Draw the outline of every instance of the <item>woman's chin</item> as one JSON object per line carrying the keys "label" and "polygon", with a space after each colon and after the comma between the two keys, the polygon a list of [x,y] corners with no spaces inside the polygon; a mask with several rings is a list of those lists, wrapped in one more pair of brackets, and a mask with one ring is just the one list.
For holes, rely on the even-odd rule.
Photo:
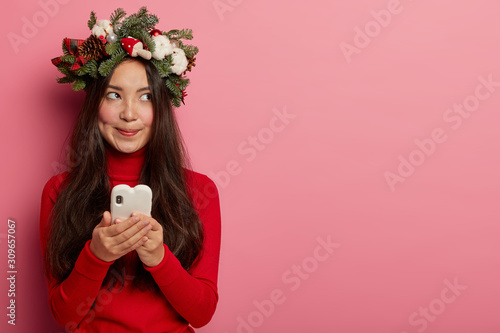
{"label": "woman's chin", "polygon": [[126,153],[128,154],[136,152],[142,148],[142,146],[138,144],[132,144],[128,143],[130,144],[118,144],[114,145],[115,150],[116,150],[122,153]]}

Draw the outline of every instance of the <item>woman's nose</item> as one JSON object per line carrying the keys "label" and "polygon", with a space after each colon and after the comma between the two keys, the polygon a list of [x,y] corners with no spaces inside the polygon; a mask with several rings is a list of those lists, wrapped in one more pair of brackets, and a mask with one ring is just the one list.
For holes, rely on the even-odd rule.
{"label": "woman's nose", "polygon": [[133,121],[137,119],[138,117],[137,106],[132,102],[128,102],[126,103],[125,103],[124,107],[120,114],[120,118],[126,121]]}

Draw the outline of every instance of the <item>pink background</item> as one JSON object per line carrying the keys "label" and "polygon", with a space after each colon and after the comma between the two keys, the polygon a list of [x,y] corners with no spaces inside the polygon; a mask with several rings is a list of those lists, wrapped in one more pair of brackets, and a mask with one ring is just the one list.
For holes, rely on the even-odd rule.
{"label": "pink background", "polygon": [[[500,3],[496,1],[409,0],[287,1],[200,0],[196,1],[144,1],[150,10],[160,16],[159,29],[193,27],[200,51],[186,102],[177,112],[195,170],[210,175],[218,184],[222,202],[223,234],[219,279],[220,301],[213,321],[199,332],[210,333],[293,332],[460,333],[500,331],[500,273],[499,210],[500,182],[499,126],[500,88]],[[58,74],[50,59],[61,54],[62,38],[85,38],[89,35],[86,25],[90,11],[95,9],[99,18],[108,18],[113,9],[122,6],[131,14],[139,8],[137,1],[22,0],[2,4],[2,50],[1,193],[0,266],[7,277],[7,218],[16,220],[17,253],[16,326],[7,325],[7,280],[0,278],[0,331],[5,332],[61,332],[49,312],[38,237],[38,219],[41,191],[47,179],[58,172],[57,163],[64,154],[64,144],[83,96],[54,81]],[[39,27],[16,49],[8,40],[9,32],[23,36],[23,25],[35,19]],[[336,244],[328,253],[317,241],[329,239]],[[276,112],[290,114],[286,122],[276,120]],[[387,172],[399,177],[392,185],[386,180]],[[466,103],[461,117],[452,107]],[[42,3],[52,3],[47,15]],[[494,81],[488,87],[480,80]]]}

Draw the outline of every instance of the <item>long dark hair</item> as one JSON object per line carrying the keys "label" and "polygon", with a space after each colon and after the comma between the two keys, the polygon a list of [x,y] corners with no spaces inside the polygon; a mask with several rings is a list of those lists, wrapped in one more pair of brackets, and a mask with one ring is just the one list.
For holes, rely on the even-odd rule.
{"label": "long dark hair", "polygon": [[[69,170],[51,214],[51,220],[45,257],[45,271],[60,281],[64,280],[71,272],[78,256],[87,241],[92,238],[92,231],[100,221],[104,211],[109,210],[111,190],[107,173],[106,144],[98,129],[98,111],[111,77],[112,73],[105,77],[100,77],[91,83],[86,90],[86,96],[72,133],[68,158]],[[150,140],[147,145],[145,160],[141,173],[140,182],[149,185],[153,192],[152,215],[163,227],[164,242],[177,258],[186,270],[190,268],[201,251],[203,242],[203,229],[198,215],[192,204],[191,195],[186,185],[187,177],[184,169],[189,163],[182,139],[172,107],[168,89],[152,63],[138,58],[132,58],[125,61],[139,61],[144,64],[152,96],[154,115],[153,127]],[[103,283],[112,285],[119,280],[124,283],[123,261],[119,259],[113,264]],[[150,274],[143,267],[139,260],[133,283],[140,287],[154,287],[154,282]]]}

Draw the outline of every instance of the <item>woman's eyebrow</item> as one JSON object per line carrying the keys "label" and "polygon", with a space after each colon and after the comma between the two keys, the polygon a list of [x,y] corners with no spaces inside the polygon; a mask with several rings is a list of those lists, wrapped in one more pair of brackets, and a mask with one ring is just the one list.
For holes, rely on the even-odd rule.
{"label": "woman's eyebrow", "polygon": [[112,85],[108,85],[108,89],[109,88],[121,91],[124,90],[120,87]]}
{"label": "woman's eyebrow", "polygon": [[[108,90],[109,88],[114,89],[119,91],[123,91],[123,88],[119,87],[120,86],[108,85]],[[137,92],[146,91],[147,91],[151,90],[149,86],[145,87],[144,87],[137,90]]]}

